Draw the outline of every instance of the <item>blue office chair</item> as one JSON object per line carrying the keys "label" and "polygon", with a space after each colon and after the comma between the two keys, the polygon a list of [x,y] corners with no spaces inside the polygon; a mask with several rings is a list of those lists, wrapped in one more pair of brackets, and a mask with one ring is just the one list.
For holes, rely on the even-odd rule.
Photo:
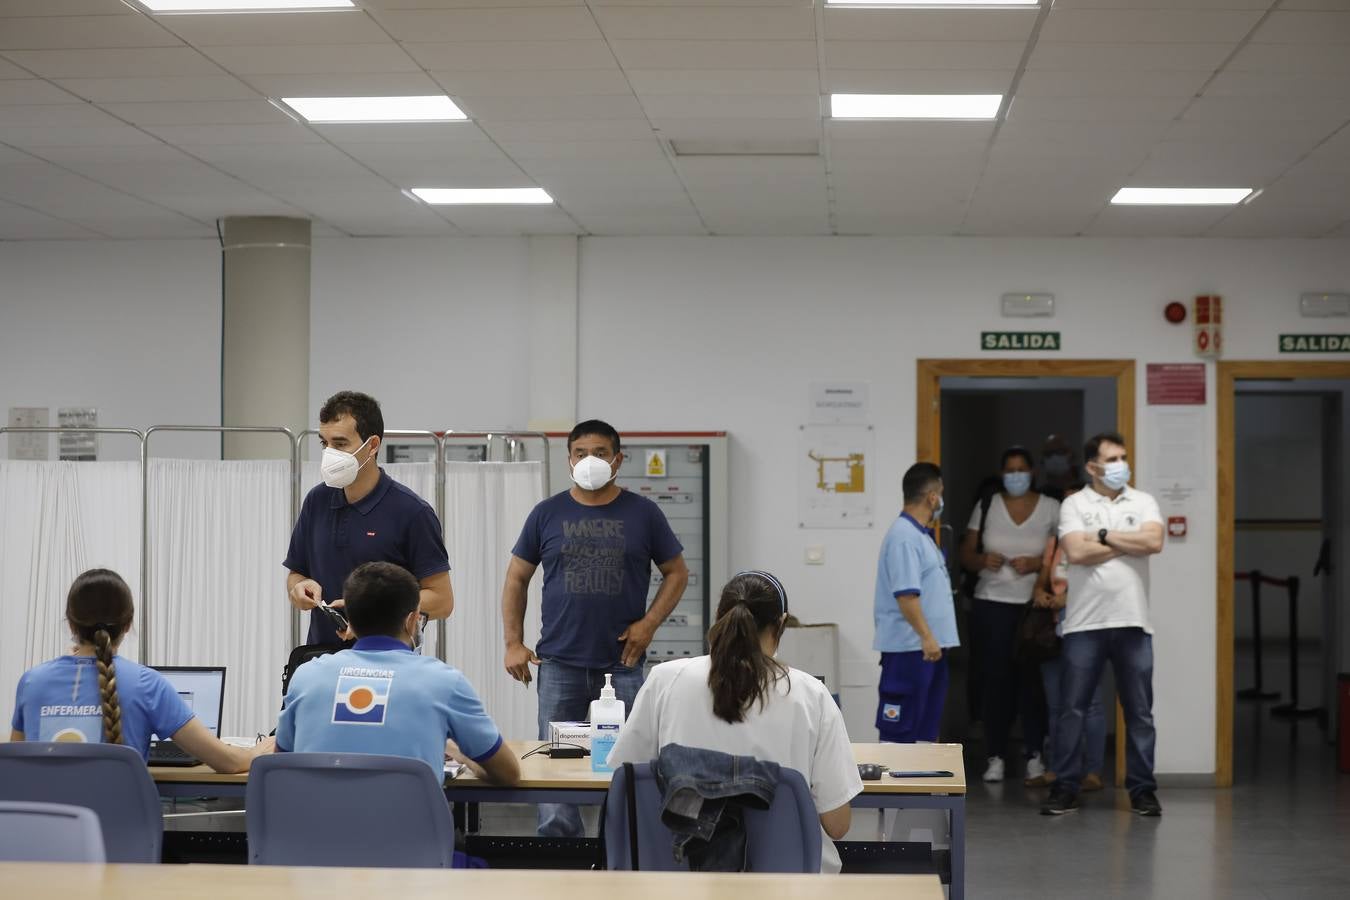
{"label": "blue office chair", "polygon": [[[809,787],[800,772],[783,766],[772,804],[768,810],[744,809],[747,838],[747,871],[815,873],[820,872],[822,830]],[[635,764],[633,768],[637,787],[637,802],[639,866],[648,871],[687,871],[687,862],[675,862],[672,847],[675,835],[661,822],[662,796],[649,764]],[[628,780],[623,767],[616,767],[606,801],[604,836],[608,867],[613,870],[626,870],[631,867],[627,807]]]}
{"label": "blue office chair", "polygon": [[60,804],[0,801],[0,861],[53,862],[83,862],[102,863],[106,861],[102,832],[98,816],[90,809]]}
{"label": "blue office chair", "polygon": [[99,818],[107,862],[160,863],[163,828],[160,798],[142,756],[129,746],[96,743],[20,742],[0,744],[0,800],[66,804],[91,809]]}
{"label": "blue office chair", "polygon": [[375,755],[328,753],[280,753],[258,757],[251,766],[245,799],[249,862],[262,865],[451,868],[454,838],[451,812],[441,784],[426,763],[418,759]]}

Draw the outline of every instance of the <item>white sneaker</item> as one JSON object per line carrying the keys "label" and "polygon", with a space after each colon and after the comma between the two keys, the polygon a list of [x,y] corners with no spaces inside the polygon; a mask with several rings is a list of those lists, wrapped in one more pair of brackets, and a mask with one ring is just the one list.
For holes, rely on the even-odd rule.
{"label": "white sneaker", "polygon": [[1003,758],[995,756],[988,758],[988,764],[983,776],[983,781],[991,783],[1004,781],[1005,765]]}
{"label": "white sneaker", "polygon": [[1041,758],[1040,754],[1035,754],[1026,760],[1026,768],[1025,777],[1029,780],[1042,778],[1045,775],[1046,769]]}

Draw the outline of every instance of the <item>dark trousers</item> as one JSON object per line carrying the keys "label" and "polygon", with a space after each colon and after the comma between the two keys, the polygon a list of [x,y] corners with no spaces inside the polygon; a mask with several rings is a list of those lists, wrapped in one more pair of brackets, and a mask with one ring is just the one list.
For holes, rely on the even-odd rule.
{"label": "dark trousers", "polygon": [[1025,605],[977,599],[973,600],[971,622],[983,656],[981,668],[982,684],[982,718],[988,755],[1007,759],[1009,736],[1014,720],[1021,717],[1024,742],[1024,755],[1028,757],[1041,751],[1047,727],[1045,704],[1038,667],[1018,662],[1016,655],[1018,626],[1025,611]]}
{"label": "dark trousers", "polygon": [[881,653],[881,673],[876,724],[882,742],[909,743],[918,741],[937,742],[948,683],[948,665],[945,656],[935,662],[923,661],[922,651]]}
{"label": "dark trousers", "polygon": [[1061,654],[1063,665],[1061,689],[1063,706],[1057,726],[1054,766],[1059,786],[1077,794],[1084,771],[1084,736],[1085,722],[1106,661],[1111,663],[1124,716],[1126,732],[1126,787],[1132,797],[1143,791],[1157,790],[1153,772],[1156,734],[1152,714],[1152,682],[1153,656],[1151,636],[1137,628],[1113,628],[1073,633],[1064,636]]}

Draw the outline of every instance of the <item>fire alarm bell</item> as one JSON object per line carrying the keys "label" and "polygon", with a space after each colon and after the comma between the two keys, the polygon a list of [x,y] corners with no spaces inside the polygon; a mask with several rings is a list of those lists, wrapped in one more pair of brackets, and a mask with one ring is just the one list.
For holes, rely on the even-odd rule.
{"label": "fire alarm bell", "polygon": [[1184,537],[1187,533],[1187,519],[1183,516],[1173,516],[1167,518],[1167,532],[1170,537]]}

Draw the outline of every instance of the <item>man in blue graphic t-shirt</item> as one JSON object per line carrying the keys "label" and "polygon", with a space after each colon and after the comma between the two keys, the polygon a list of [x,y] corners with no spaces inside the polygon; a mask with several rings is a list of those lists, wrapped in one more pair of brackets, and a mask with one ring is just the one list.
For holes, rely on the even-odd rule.
{"label": "man in blue graphic t-shirt", "polygon": [[329,752],[391,755],[424,760],[440,780],[449,739],[457,744],[459,761],[472,765],[475,773],[497,783],[514,784],[519,778],[519,763],[464,674],[440,661],[411,652],[420,637],[419,583],[409,572],[391,563],[369,562],[355,568],[343,587],[350,627],[358,639],[352,648],[310,660],[297,668],[284,699],[276,734],[278,752]]}
{"label": "man in blue graphic t-shirt", "polygon": [[[506,670],[521,683],[531,682],[530,664],[538,665],[538,737],[548,739],[548,722],[584,720],[610,673],[616,694],[629,712],[641,683],[645,653],[654,633],[679,602],[689,579],[682,547],[660,509],[652,501],[617,487],[614,481],[623,460],[619,433],[603,421],[591,420],[578,424],[567,437],[573,487],[538,504],[528,517],[512,553],[503,591]],[[523,643],[528,584],[540,563],[544,568],[541,637],[535,652]],[[540,832],[545,835],[582,836],[582,824],[575,806],[540,804]],[[653,563],[663,575],[660,587],[649,608],[647,601]]]}

